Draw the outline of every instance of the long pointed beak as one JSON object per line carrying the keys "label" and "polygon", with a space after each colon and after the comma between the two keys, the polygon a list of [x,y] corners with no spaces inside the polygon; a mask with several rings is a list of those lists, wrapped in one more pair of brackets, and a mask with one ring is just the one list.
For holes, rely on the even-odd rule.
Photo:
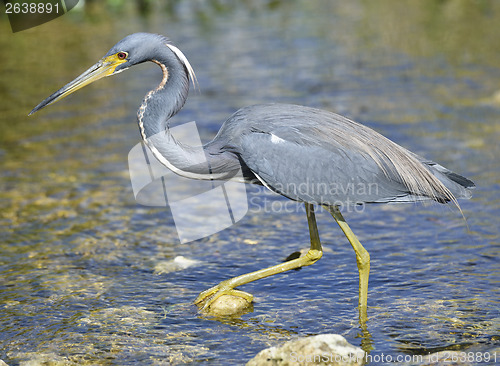
{"label": "long pointed beak", "polygon": [[102,59],[78,77],[54,93],[37,105],[29,114],[30,115],[47,106],[59,100],[93,82],[107,76],[113,75],[117,66],[126,61],[118,59],[115,55],[112,55]]}

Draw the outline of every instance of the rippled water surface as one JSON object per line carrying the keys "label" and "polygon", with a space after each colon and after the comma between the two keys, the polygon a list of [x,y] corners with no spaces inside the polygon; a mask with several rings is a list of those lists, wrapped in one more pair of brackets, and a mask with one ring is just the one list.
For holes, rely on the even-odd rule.
{"label": "rippled water surface", "polygon": [[[414,355],[449,350],[483,353],[498,350],[500,338],[499,294],[500,138],[500,3],[488,1],[372,1],[347,2],[314,1],[199,2],[181,1],[166,8],[158,4],[138,17],[130,1],[126,7],[107,7],[101,3],[75,11],[39,27],[12,35],[6,16],[1,16],[0,143],[0,358],[11,366],[25,363],[114,365],[213,364],[243,364],[262,349],[301,336],[338,332],[354,345],[372,348],[371,355]],[[370,205],[360,212],[345,212],[345,217],[371,255],[368,334],[362,337],[357,314],[357,272],[354,253],[336,223],[324,212],[317,217],[325,252],[322,260],[312,266],[252,283],[241,288],[255,295],[254,311],[240,317],[219,319],[200,316],[192,303],[199,292],[227,278],[279,263],[291,253],[309,246],[308,224],[302,209],[256,187],[249,187],[249,212],[239,223],[223,231],[188,244],[180,244],[170,210],[140,206],[134,200],[127,167],[127,153],[139,140],[134,114],[145,93],[159,82],[160,70],[152,64],[139,65],[119,76],[103,80],[28,118],[27,113],[39,102],[90,66],[121,38],[138,30],[167,34],[188,57],[196,71],[200,86],[175,120],[179,122],[196,121],[205,142],[212,138],[225,118],[244,105],[274,101],[308,105],[334,111],[364,123],[411,150],[472,179],[478,185],[471,200],[460,202],[467,224],[456,208],[440,205]],[[193,263],[187,269],[174,263],[178,255]]]}

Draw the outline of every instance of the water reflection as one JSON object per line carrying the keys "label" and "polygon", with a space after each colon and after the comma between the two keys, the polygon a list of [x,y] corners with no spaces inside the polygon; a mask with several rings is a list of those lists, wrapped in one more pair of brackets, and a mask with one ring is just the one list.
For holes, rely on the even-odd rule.
{"label": "water reflection", "polygon": [[[299,336],[337,332],[358,346],[365,342],[357,321],[357,273],[352,250],[327,215],[317,217],[325,253],[323,259],[310,268],[244,286],[257,298],[253,313],[223,322],[199,317],[191,302],[201,290],[230,277],[278,263],[290,253],[308,246],[307,222],[301,213],[253,212],[233,228],[187,246],[180,245],[169,211],[138,206],[134,202],[126,165],[127,152],[139,141],[134,112],[145,93],[159,82],[159,70],[147,65],[87,88],[34,119],[25,117],[34,105],[90,65],[123,36],[139,30],[168,34],[189,58],[199,77],[201,92],[192,94],[178,122],[196,120],[204,139],[212,138],[222,121],[241,106],[273,100],[327,108],[360,120],[415,152],[438,161],[475,180],[479,187],[473,200],[461,203],[471,229],[468,233],[458,212],[442,206],[378,206],[346,217],[372,256],[368,327],[375,354],[424,354],[438,350],[488,351],[498,346],[498,298],[499,137],[498,111],[499,60],[500,3],[488,1],[425,1],[417,2],[306,2],[169,2],[169,8],[154,2],[149,16],[135,16],[135,4],[114,10],[101,1],[36,29],[12,35],[5,17],[0,20],[2,58],[0,89],[1,240],[0,245],[0,358],[12,365],[27,360],[72,361],[81,364],[145,364],[209,362],[231,365],[249,359],[264,347]],[[181,255],[201,263],[181,271],[157,274],[157,264]]]}

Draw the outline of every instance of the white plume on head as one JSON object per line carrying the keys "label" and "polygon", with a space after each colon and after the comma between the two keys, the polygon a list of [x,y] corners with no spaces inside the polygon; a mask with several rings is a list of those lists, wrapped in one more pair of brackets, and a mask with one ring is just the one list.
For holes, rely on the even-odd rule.
{"label": "white plume on head", "polygon": [[167,43],[166,46],[169,47],[184,65],[186,68],[194,88],[196,89],[198,83],[197,80],[194,70],[186,57],[178,48],[171,44]]}

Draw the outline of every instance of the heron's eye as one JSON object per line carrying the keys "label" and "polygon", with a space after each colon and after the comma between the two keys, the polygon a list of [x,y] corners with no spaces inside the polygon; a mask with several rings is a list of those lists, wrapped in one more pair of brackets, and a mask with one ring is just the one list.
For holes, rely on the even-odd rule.
{"label": "heron's eye", "polygon": [[117,52],[117,57],[121,60],[123,60],[127,58],[128,54],[125,52],[119,52],[118,54]]}

